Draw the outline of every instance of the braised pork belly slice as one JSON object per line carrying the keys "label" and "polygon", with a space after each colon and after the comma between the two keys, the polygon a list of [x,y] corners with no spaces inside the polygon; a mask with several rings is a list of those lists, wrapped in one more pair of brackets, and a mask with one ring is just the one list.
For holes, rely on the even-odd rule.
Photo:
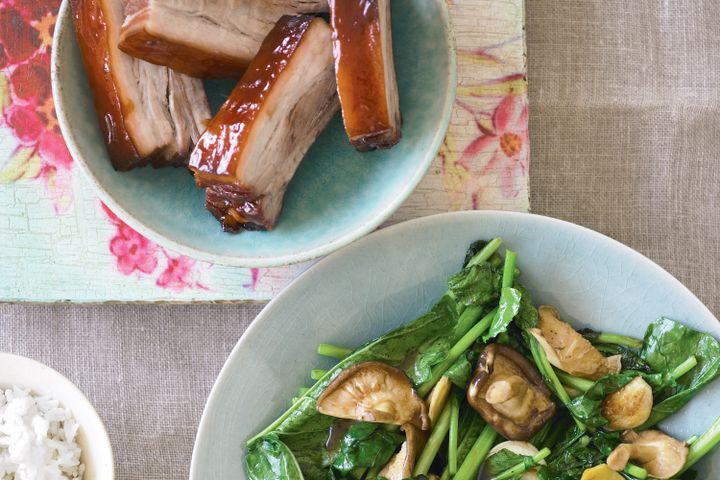
{"label": "braised pork belly slice", "polygon": [[328,10],[327,0],[130,0],[126,5],[126,20],[122,28],[120,48],[127,53],[152,63],[168,66],[178,71],[201,78],[217,78],[240,77],[258,50],[263,40],[282,15],[324,12]]}
{"label": "braised pork belly slice", "polygon": [[334,31],[333,42],[338,90],[346,132],[352,145],[362,152],[379,148],[388,148],[398,143],[401,137],[401,116],[392,47],[390,0],[330,0],[331,20]]}
{"label": "braised pork belly slice", "polygon": [[112,164],[116,170],[127,170],[151,163],[156,166],[185,164],[194,143],[198,139],[211,115],[204,89],[200,80],[128,56],[117,48],[120,28],[124,18],[122,0],[72,0],[71,3],[78,41],[94,100],[97,115]]}
{"label": "braised pork belly slice", "polygon": [[224,105],[212,120],[195,147],[190,159],[190,166],[199,187],[206,188],[206,206],[228,232],[241,229],[272,229],[279,215],[285,190],[306,152],[339,107],[334,76],[330,26],[322,19],[309,16],[283,16],[263,42],[258,53]]}

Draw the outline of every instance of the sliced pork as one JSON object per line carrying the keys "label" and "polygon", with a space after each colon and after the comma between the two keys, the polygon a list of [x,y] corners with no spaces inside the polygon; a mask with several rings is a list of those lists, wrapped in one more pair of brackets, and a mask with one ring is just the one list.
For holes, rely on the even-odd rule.
{"label": "sliced pork", "polygon": [[362,152],[379,148],[388,148],[396,144],[401,138],[401,118],[392,47],[390,0],[330,0],[331,20],[334,31],[333,42],[338,90],[346,132],[352,145]]}
{"label": "sliced pork", "polygon": [[256,56],[226,102],[211,122],[192,153],[189,166],[194,172],[197,185],[206,189],[206,206],[221,223],[226,232],[242,229],[272,229],[279,215],[285,190],[304,155],[338,108],[331,43],[331,29],[323,19],[308,16],[283,16],[263,42]]}
{"label": "sliced pork", "polygon": [[201,81],[131,57],[121,52],[117,47],[120,31],[124,18],[122,0],[72,0],[71,3],[78,41],[94,100],[96,111],[112,164],[118,170],[127,170],[151,163],[155,166],[186,164],[189,153],[211,115],[206,96]]}
{"label": "sliced pork", "polygon": [[126,6],[127,18],[122,28],[120,48],[127,53],[155,64],[164,65],[193,76],[205,78],[239,77],[257,52],[263,40],[279,18],[286,14],[318,13],[328,10],[327,0],[129,0]]}

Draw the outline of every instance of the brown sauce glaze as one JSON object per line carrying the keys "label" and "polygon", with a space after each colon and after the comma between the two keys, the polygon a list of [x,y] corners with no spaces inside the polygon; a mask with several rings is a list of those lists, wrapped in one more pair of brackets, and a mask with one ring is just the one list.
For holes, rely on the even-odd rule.
{"label": "brown sauce glaze", "polygon": [[132,109],[133,105],[124,105],[119,95],[111,73],[108,32],[102,0],[72,0],[71,5],[78,42],[92,92],[97,116],[112,164],[116,170],[128,170],[146,164],[147,160],[140,157],[126,129],[124,118],[124,109]]}
{"label": "brown sauce glaze", "polygon": [[198,141],[190,160],[190,168],[197,172],[205,172],[229,177],[223,181],[242,187],[241,179],[236,179],[242,152],[252,125],[261,109],[275,82],[288,64],[290,58],[299,45],[305,32],[313,20],[313,16],[283,16],[264,41],[259,51],[226,102],[210,123],[206,130]]}
{"label": "brown sauce glaze", "polygon": [[310,16],[283,16],[263,42],[258,53],[249,66],[228,99],[211,121],[206,130],[198,141],[190,159],[189,167],[195,174],[197,187],[206,188],[206,207],[220,222],[225,231],[237,232],[240,228],[249,230],[271,228],[273,220],[267,218],[263,212],[256,192],[243,181],[241,171],[243,151],[254,123],[275,83],[286,67],[314,18]]}
{"label": "brown sauce glaze", "polygon": [[400,140],[399,125],[394,124],[390,105],[387,100],[385,62],[383,56],[383,35],[380,18],[381,14],[379,0],[330,0],[331,22],[333,29],[333,47],[338,90],[346,132],[351,142],[358,150],[365,151],[377,148],[389,148]]}
{"label": "brown sauce glaze", "polygon": [[133,16],[123,27],[119,45],[120,50],[130,55],[158,65],[167,66],[177,71],[194,77],[205,78],[225,78],[241,76],[247,67],[247,62],[241,60],[236,57],[227,56],[219,52],[211,52],[194,46],[166,40],[165,38],[157,36],[145,26],[150,13],[141,11]]}

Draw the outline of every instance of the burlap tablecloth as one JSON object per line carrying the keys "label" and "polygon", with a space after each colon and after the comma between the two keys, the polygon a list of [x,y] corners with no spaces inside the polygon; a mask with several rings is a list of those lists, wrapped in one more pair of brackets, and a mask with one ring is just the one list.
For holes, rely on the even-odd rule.
{"label": "burlap tablecloth", "polygon": [[[720,312],[720,161],[720,26],[720,3],[715,0],[676,2],[665,0],[527,0],[527,28],[531,113],[531,202],[533,211],[573,221],[610,235],[651,257],[690,287],[716,314]],[[119,479],[186,479],[195,431],[208,392],[224,360],[260,306],[110,306],[94,307],[1,305],[0,310],[0,350],[31,356],[63,372],[87,393],[107,425],[114,449]]]}

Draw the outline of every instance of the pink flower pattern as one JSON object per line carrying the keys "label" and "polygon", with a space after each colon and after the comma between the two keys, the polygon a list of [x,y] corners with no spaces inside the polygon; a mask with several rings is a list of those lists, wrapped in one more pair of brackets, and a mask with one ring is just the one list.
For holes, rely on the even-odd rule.
{"label": "pink flower pattern", "polygon": [[[489,129],[482,121],[482,112],[474,111],[469,105],[458,103],[462,107],[475,115],[477,127],[481,134],[466,147],[457,164],[472,174],[471,178],[486,176],[495,169],[501,169],[501,183],[503,195],[507,197],[515,197],[518,193],[516,186],[516,177],[524,177],[528,168],[528,106],[525,96],[516,95],[511,92],[502,99],[493,112]],[[476,160],[481,155],[488,157],[487,161],[483,163]]]}
{"label": "pink flower pattern", "polygon": [[32,178],[42,180],[57,213],[65,212],[72,205],[72,195],[70,187],[72,159],[63,142],[56,118],[49,81],[50,51],[53,30],[59,3],[54,1],[33,1],[9,0],[0,2],[0,81],[0,105],[4,105],[0,122],[12,131],[19,144],[6,171],[1,172],[5,178]]}
{"label": "pink flower pattern", "polygon": [[110,221],[117,229],[110,241],[109,249],[116,259],[118,271],[124,275],[128,276],[134,273],[140,277],[144,275],[152,275],[158,270],[158,266],[164,262],[165,266],[158,275],[155,283],[158,287],[180,292],[186,289],[209,289],[198,280],[200,275],[197,267],[197,262],[185,256],[175,256],[144,237],[130,227],[121,220],[106,206],[102,203],[102,208]]}

